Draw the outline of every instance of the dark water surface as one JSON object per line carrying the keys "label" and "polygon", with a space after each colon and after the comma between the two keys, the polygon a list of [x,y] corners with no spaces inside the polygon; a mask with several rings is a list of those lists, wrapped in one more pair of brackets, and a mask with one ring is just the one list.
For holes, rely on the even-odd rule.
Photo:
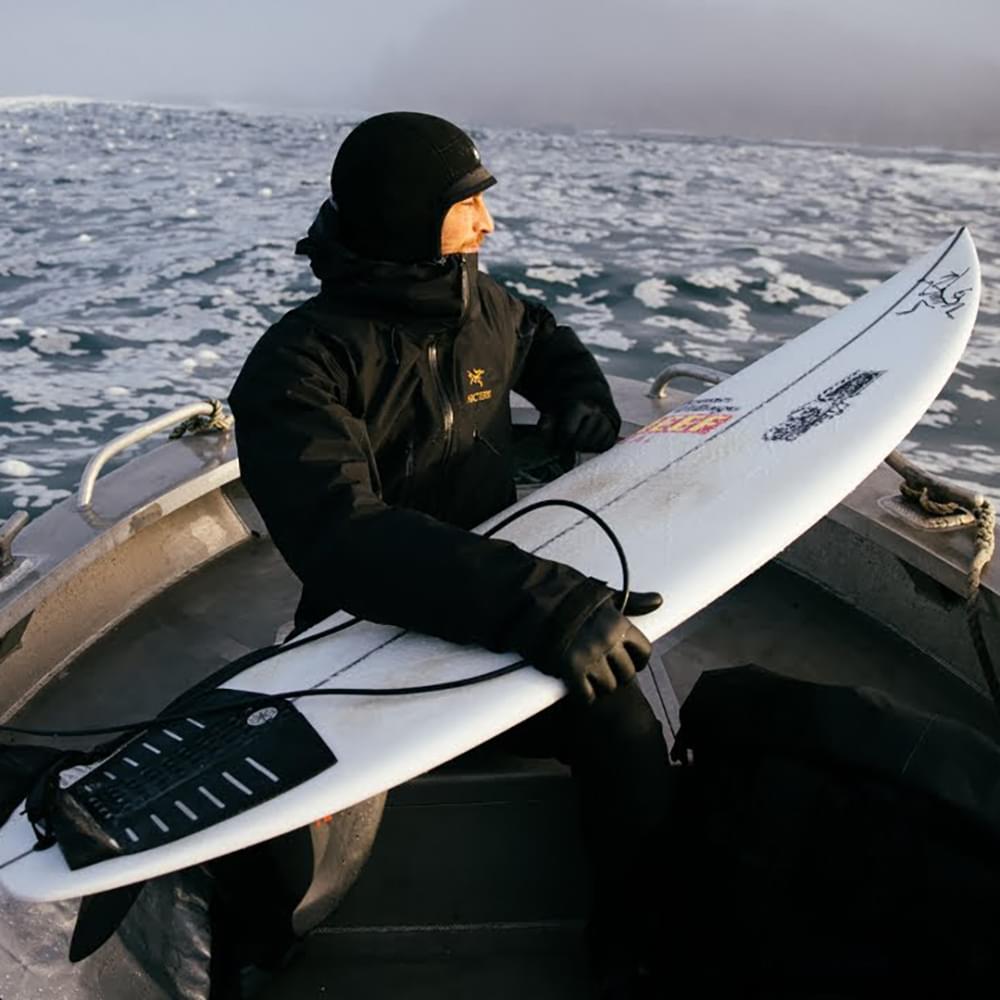
{"label": "dark water surface", "polygon": [[[906,442],[915,457],[937,471],[1000,496],[1000,157],[590,132],[574,134],[488,129],[475,132],[485,160],[501,181],[489,196],[498,227],[483,251],[483,266],[518,294],[543,299],[591,345],[607,372],[648,379],[671,360],[688,359],[735,371],[860,295],[964,223],[973,230],[983,265],[984,291],[977,328],[958,372]],[[193,399],[224,397],[250,346],[270,322],[316,289],[307,264],[292,251],[325,194],[330,161],[351,120],[84,102],[24,102],[0,101],[0,520],[21,506],[36,513],[72,490],[87,459],[100,444],[136,423]]]}

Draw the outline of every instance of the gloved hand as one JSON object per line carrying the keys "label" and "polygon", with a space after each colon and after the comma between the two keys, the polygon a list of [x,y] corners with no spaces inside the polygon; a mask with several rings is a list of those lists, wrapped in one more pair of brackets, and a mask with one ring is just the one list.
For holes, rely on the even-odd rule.
{"label": "gloved hand", "polygon": [[[645,667],[651,654],[651,646],[647,638],[617,608],[613,599],[597,607],[584,621],[559,654],[535,665],[545,672],[561,678],[567,684],[571,695],[589,703],[631,681],[637,672]],[[662,604],[662,597],[655,593],[631,594],[626,607],[627,614],[647,614]]]}
{"label": "gloved hand", "polygon": [[[630,592],[623,613],[631,618],[651,613],[659,608],[663,603],[663,596],[657,592]],[[617,609],[621,604],[622,591],[615,591],[614,605]]]}
{"label": "gloved hand", "polygon": [[602,452],[611,448],[616,442],[621,421],[616,421],[596,404],[588,400],[575,400],[557,414],[542,414],[538,425],[544,437],[549,444],[561,449],[586,452]]}

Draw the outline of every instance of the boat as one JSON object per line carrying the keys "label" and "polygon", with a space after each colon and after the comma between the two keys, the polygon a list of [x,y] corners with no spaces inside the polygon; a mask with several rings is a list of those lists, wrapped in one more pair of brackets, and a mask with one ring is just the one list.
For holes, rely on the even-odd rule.
{"label": "boat", "polygon": [[[299,590],[240,481],[234,435],[217,402],[190,404],[139,426],[100,449],[87,465],[76,494],[31,520],[20,511],[0,527],[0,722],[47,729],[95,727],[149,718],[187,689],[228,663],[287,635]],[[399,787],[354,815],[340,837],[349,858],[309,904],[321,913],[335,898],[341,905],[308,932],[294,962],[255,984],[258,998],[354,997],[581,997],[588,990],[582,936],[587,904],[569,773],[558,762],[509,759],[486,746]],[[953,716],[1000,741],[1000,717],[991,699],[988,649],[1000,640],[1000,568],[987,564],[989,507],[983,498],[921,472],[895,453],[845,500],[771,562],[659,641],[640,681],[671,745],[678,731],[680,706],[703,671],[752,661],[793,677],[878,688],[914,707]],[[651,382],[609,376],[626,435],[690,398],[676,381],[719,382],[725,374],[684,363],[670,366]],[[531,406],[515,400],[523,493],[559,471],[558,462],[539,448]],[[32,918],[65,946],[76,907],[38,905]],[[52,983],[73,978],[49,940],[44,948]],[[924,511],[899,494],[901,482],[940,505]],[[139,445],[172,427],[182,432],[150,449]],[[978,582],[974,616],[969,615],[969,572]],[[0,943],[11,955],[10,919]],[[3,900],[0,911],[16,912],[15,901]]]}

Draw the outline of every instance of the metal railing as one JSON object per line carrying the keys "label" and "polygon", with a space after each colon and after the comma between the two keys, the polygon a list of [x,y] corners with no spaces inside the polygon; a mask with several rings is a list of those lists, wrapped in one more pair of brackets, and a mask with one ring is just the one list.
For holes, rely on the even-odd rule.
{"label": "metal railing", "polygon": [[706,366],[690,363],[675,363],[664,368],[655,378],[648,394],[652,398],[662,399],[666,397],[669,383],[678,378],[687,378],[701,381],[710,385],[716,385],[728,378],[730,374]]}
{"label": "metal railing", "polygon": [[86,465],[79,486],[77,496],[77,507],[83,511],[90,508],[97,479],[105,464],[112,458],[129,447],[146,439],[162,431],[174,428],[177,424],[195,417],[211,417],[216,410],[211,402],[196,402],[176,409],[137,426],[115,438],[97,452]]}
{"label": "metal railing", "polygon": [[18,511],[0,525],[0,577],[12,569],[15,562],[12,551],[12,544],[14,539],[27,524],[30,516],[24,511]]}

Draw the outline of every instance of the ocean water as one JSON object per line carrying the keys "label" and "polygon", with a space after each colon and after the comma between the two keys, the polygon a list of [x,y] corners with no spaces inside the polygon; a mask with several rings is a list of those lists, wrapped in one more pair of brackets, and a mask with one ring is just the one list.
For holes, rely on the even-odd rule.
{"label": "ocean water", "polygon": [[[474,130],[485,160],[501,182],[488,195],[498,228],[483,248],[482,265],[519,295],[543,300],[591,346],[607,372],[649,379],[668,363],[684,358],[733,372],[862,294],[962,224],[970,225],[982,259],[984,288],[979,321],[962,364],[904,446],[919,462],[947,476],[1000,497],[1000,156],[852,148],[649,134],[485,129]],[[354,119],[74,101],[0,101],[0,520],[19,507],[37,513],[74,490],[86,460],[102,443],[133,425],[191,400],[225,396],[249,348],[268,324],[317,288],[307,263],[292,252],[324,197],[331,158]]]}

